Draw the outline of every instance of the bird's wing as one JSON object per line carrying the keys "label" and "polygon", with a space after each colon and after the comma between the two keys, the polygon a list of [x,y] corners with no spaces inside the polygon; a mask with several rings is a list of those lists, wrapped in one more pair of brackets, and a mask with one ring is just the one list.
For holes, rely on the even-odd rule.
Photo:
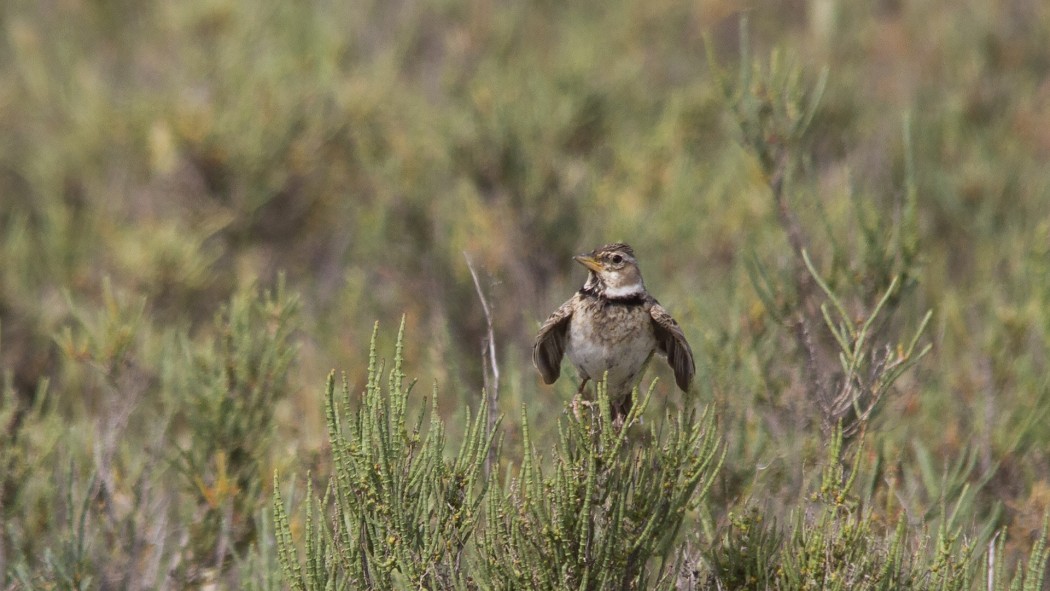
{"label": "bird's wing", "polygon": [[695,366],[691,349],[682,330],[678,324],[662,306],[654,301],[650,309],[658,350],[666,355],[668,363],[673,370],[677,384],[683,391],[687,391],[695,373]]}
{"label": "bird's wing", "polygon": [[557,380],[560,374],[560,366],[566,344],[568,329],[574,308],[574,297],[562,305],[544,322],[536,338],[533,349],[533,361],[535,366],[539,371],[545,383],[550,384]]}

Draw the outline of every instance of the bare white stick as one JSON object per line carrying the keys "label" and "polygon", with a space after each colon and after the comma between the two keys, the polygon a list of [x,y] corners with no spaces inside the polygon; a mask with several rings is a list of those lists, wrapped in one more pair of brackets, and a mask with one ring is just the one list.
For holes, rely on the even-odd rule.
{"label": "bare white stick", "polygon": [[[487,435],[491,436],[496,421],[498,400],[499,382],[499,375],[491,310],[480,284],[478,277],[469,255],[464,250],[463,254],[472,277],[477,294],[481,303],[487,326],[487,333],[482,343],[482,352],[484,388],[488,399],[488,422]],[[487,475],[491,473],[495,450],[491,446],[485,464],[485,470]]]}

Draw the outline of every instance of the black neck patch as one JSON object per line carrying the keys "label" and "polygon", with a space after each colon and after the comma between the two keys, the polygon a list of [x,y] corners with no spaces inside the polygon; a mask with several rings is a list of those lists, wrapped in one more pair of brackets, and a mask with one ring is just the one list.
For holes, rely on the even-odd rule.
{"label": "black neck patch", "polygon": [[602,298],[606,304],[613,305],[620,305],[629,306],[642,305],[646,299],[643,293],[634,294],[617,298]]}

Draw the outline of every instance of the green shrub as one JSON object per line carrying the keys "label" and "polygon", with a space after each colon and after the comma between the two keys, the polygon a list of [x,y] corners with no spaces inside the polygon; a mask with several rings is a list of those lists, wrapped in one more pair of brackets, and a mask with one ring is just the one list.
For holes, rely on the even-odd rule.
{"label": "green shrub", "polygon": [[[376,328],[370,350],[367,386],[357,407],[351,404],[349,387],[344,383],[341,401],[335,397],[334,375],[326,386],[327,418],[335,472],[322,498],[316,500],[308,487],[306,503],[305,556],[302,564],[295,547],[289,514],[279,493],[274,503],[281,562],[287,579],[296,589],[353,588],[555,588],[614,589],[672,585],[679,552],[676,542],[687,512],[696,509],[710,487],[725,453],[719,453],[712,414],[679,413],[645,433],[612,427],[609,399],[600,388],[597,408],[585,417],[562,419],[560,442],[551,454],[552,469],[544,470],[542,457],[532,447],[526,420],[522,419],[526,450],[518,476],[508,478],[502,491],[482,469],[497,432],[486,433],[488,409],[483,404],[454,457],[445,459],[444,428],[432,403],[426,430],[422,412],[410,430],[406,424],[410,387],[403,386],[402,324],[386,389],[382,384],[383,364],[376,361]],[[651,391],[626,419],[627,426],[638,420],[651,397]]]}

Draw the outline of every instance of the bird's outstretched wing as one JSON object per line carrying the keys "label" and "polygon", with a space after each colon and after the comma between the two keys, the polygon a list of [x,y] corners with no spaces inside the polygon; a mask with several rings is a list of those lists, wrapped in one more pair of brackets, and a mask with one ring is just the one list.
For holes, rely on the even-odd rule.
{"label": "bird's outstretched wing", "polygon": [[543,324],[535,340],[533,351],[533,361],[535,366],[539,371],[545,384],[551,384],[557,380],[560,374],[560,367],[566,344],[568,329],[574,308],[574,297],[557,309]]}
{"label": "bird's outstretched wing", "polygon": [[662,306],[654,302],[650,309],[658,350],[666,355],[668,363],[673,370],[677,385],[684,391],[688,391],[690,384],[695,373],[695,366],[692,352],[683,332],[678,324]]}

